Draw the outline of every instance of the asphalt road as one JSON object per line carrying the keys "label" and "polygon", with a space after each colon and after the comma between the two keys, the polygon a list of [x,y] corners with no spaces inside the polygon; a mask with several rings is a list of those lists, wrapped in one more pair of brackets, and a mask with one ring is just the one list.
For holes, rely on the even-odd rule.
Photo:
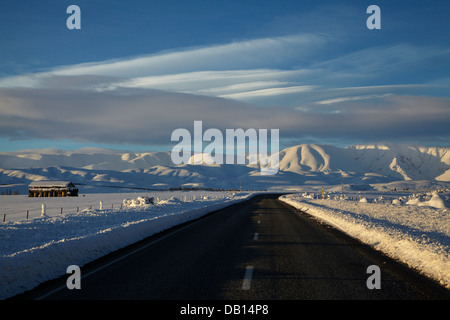
{"label": "asphalt road", "polygon": [[[349,300],[450,299],[449,291],[409,269],[336,230],[320,223],[308,215],[297,211],[283,202],[276,200],[277,196],[263,195],[229,207],[192,222],[147,239],[81,268],[81,289],[68,290],[65,283],[68,276],[48,283],[18,298],[25,299],[46,299],[183,300],[320,300],[343,299]],[[368,289],[367,280],[374,274],[366,272],[369,266],[379,266],[380,289]]]}

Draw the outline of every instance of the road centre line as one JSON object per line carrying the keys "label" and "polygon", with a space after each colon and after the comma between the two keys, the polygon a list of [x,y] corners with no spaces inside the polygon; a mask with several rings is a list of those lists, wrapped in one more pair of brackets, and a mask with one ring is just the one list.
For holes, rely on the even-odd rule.
{"label": "road centre line", "polygon": [[253,271],[254,267],[252,266],[247,266],[246,269],[242,285],[242,290],[249,290],[251,287],[251,283]]}

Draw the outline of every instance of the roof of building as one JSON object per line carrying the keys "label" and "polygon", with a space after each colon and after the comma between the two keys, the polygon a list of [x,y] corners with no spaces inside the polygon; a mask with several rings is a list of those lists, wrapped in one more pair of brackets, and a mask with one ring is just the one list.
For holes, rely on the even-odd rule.
{"label": "roof of building", "polygon": [[73,183],[69,181],[55,181],[45,180],[43,181],[34,181],[29,184],[29,187],[66,187]]}

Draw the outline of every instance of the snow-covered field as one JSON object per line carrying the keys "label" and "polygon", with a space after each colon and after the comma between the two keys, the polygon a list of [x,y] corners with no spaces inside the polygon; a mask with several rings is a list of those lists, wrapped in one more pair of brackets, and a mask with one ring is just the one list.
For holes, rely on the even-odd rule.
{"label": "snow-covered field", "polygon": [[209,197],[209,199],[221,198],[228,193],[211,191],[149,191],[145,192],[89,193],[81,193],[79,197],[62,197],[30,198],[26,195],[6,196],[0,196],[0,218],[2,222],[5,218],[5,222],[27,220],[27,210],[29,219],[33,218],[40,217],[42,213],[42,204],[45,204],[46,216],[56,216],[61,214],[61,208],[63,213],[71,213],[88,209],[100,209],[100,201],[103,209],[115,209],[123,207],[123,200],[128,198],[131,199],[141,196],[153,197],[155,201],[168,199],[174,197],[187,201],[197,200],[202,197]]}
{"label": "snow-covered field", "polygon": [[[4,299],[33,288],[43,282],[64,275],[69,264],[81,266],[111,252],[171,227],[196,218],[218,209],[251,197],[253,193],[213,192],[200,191],[180,192],[134,193],[88,194],[83,197],[49,198],[29,198],[25,196],[0,196],[0,207],[11,212],[17,210],[17,214],[8,214],[8,220],[0,225],[0,299]],[[136,201],[145,197],[154,197],[154,204]],[[33,208],[33,216],[26,219],[25,211]],[[43,201],[46,205],[46,216],[41,216],[41,209]],[[100,210],[100,200],[103,206]],[[64,208],[62,215],[60,207]]]}
{"label": "snow-covered field", "polygon": [[355,192],[342,194],[336,193],[326,195],[323,200],[321,193],[297,193],[280,197],[281,200],[343,231],[351,236],[400,261],[436,280],[446,287],[450,289],[450,212],[448,199],[449,193],[436,193],[406,194],[402,196],[381,192]]}

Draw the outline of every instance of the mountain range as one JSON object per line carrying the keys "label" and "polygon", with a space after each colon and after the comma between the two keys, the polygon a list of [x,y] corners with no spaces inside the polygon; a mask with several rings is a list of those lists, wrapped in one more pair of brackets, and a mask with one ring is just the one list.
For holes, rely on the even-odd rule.
{"label": "mountain range", "polygon": [[132,189],[137,188],[159,189],[178,188],[247,189],[245,190],[286,189],[304,185],[315,186],[343,184],[361,188],[376,184],[387,184],[395,182],[428,181],[445,184],[450,182],[450,148],[385,143],[369,145],[356,145],[344,148],[327,145],[303,144],[281,150],[279,154],[279,172],[272,176],[260,176],[259,165],[241,165],[223,164],[219,165],[193,164],[173,165],[169,152],[155,152],[137,153],[95,148],[84,148],[72,151],[64,151],[56,149],[27,150],[0,153],[0,189],[9,188],[26,194],[29,182],[44,180],[60,180],[71,181],[80,186],[80,192],[99,192],[114,188]]}

